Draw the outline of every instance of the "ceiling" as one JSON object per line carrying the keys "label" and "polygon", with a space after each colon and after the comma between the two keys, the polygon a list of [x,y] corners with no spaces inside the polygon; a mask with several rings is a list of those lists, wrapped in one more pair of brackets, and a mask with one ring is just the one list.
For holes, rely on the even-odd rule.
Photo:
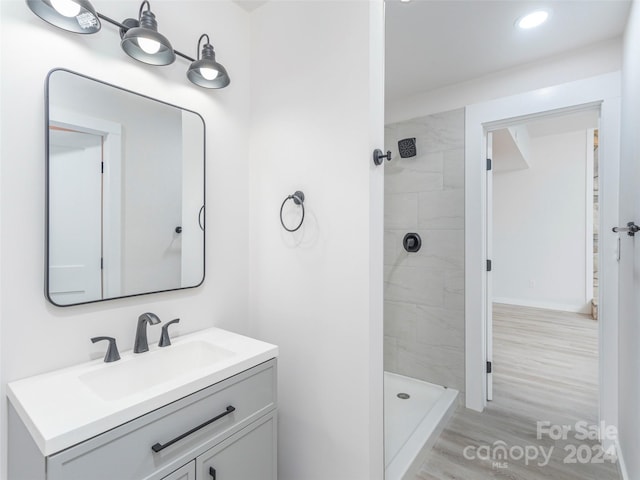
{"label": "ceiling", "polygon": [[234,0],[239,6],[248,12],[252,12],[253,11],[264,4],[269,0]]}
{"label": "ceiling", "polygon": [[494,169],[495,173],[519,170],[530,168],[529,140],[552,135],[558,135],[566,133],[598,128],[599,118],[599,108],[594,108],[567,113],[546,115],[542,117],[534,118],[518,124],[511,125],[510,127],[494,131],[493,136],[493,149]]}
{"label": "ceiling", "polygon": [[[386,0],[386,99],[392,100],[478,77],[550,56],[557,55],[619,36],[623,33],[630,6],[629,0],[545,0],[539,1],[517,0],[415,0],[405,3],[395,0]],[[515,27],[516,19],[538,8],[548,8],[551,13],[548,21],[540,27],[530,30],[522,30]]]}
{"label": "ceiling", "polygon": [[585,130],[598,127],[599,115],[599,108],[592,109],[554,116],[546,116],[542,118],[537,118],[524,123],[530,136],[534,138],[543,136],[559,134],[581,130]]}

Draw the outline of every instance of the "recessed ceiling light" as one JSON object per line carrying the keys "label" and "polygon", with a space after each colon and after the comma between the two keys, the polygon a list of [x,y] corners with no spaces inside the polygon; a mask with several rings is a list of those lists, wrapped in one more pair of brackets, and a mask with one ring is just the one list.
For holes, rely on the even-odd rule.
{"label": "recessed ceiling light", "polygon": [[529,29],[534,28],[541,25],[547,20],[549,16],[549,12],[545,10],[539,10],[528,14],[522,17],[516,22],[517,26],[523,29]]}
{"label": "recessed ceiling light", "polygon": [[402,4],[403,3],[408,3],[412,0],[400,0]]}

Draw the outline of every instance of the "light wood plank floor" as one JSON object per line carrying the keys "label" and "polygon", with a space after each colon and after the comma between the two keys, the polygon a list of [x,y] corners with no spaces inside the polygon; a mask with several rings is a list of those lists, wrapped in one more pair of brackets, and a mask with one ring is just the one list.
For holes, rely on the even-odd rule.
{"label": "light wood plank floor", "polygon": [[[575,426],[576,422],[583,420],[590,425],[597,423],[597,380],[598,376],[597,323],[585,315],[495,304],[494,312],[494,399],[482,413],[473,412],[460,405],[428,456],[416,480],[474,480],[497,479],[530,480],[548,479],[559,480],[620,480],[618,466],[607,457],[603,463],[565,463],[565,459],[571,452],[569,445],[588,445],[592,453],[596,442],[575,439],[575,431],[569,432],[567,440],[553,440],[547,435],[537,440],[537,421],[548,421],[554,424]],[[465,459],[465,447],[493,446],[495,441],[504,441],[509,449],[514,446],[544,448],[545,453],[553,446],[550,462],[544,466],[539,466],[542,456],[527,465],[524,459],[517,460],[510,458],[500,468],[491,460]],[[582,447],[583,460],[591,453]]]}

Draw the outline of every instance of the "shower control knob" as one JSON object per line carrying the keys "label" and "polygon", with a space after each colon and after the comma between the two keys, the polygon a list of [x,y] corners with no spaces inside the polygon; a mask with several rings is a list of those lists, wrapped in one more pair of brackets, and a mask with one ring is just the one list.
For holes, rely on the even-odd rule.
{"label": "shower control knob", "polygon": [[410,253],[414,253],[419,251],[421,247],[421,238],[419,234],[415,233],[407,233],[403,239],[403,246],[406,251]]}

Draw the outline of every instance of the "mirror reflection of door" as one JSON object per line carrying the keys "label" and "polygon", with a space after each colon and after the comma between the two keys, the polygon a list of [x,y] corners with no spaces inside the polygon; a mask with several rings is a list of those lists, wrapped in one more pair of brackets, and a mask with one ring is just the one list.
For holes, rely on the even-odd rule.
{"label": "mirror reflection of door", "polygon": [[[51,126],[49,134],[50,161],[49,165],[50,185],[50,229],[49,233],[50,249],[50,297],[58,304],[80,303],[102,298],[103,283],[101,266],[102,248],[102,136]],[[75,182],[54,181],[58,178],[77,178]]]}

